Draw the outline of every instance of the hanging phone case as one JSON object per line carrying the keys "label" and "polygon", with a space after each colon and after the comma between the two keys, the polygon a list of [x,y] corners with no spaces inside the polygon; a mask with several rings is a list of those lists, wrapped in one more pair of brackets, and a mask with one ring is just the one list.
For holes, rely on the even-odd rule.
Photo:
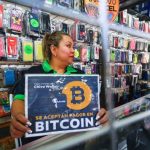
{"label": "hanging phone case", "polygon": [[79,11],[81,11],[81,0],[73,0],[73,6],[74,10]]}
{"label": "hanging phone case", "polygon": [[85,68],[85,73],[88,74],[92,74],[92,68],[90,66],[86,65]]}
{"label": "hanging phone case", "polygon": [[5,57],[6,55],[5,48],[5,44],[4,37],[0,37],[0,57]]}
{"label": "hanging phone case", "polygon": [[85,41],[85,36],[86,34],[85,29],[85,25],[81,24],[76,24],[76,41],[83,42]]}
{"label": "hanging phone case", "polygon": [[66,23],[62,23],[62,31],[65,33],[69,34],[69,28],[67,24]]}
{"label": "hanging phone case", "polygon": [[115,62],[120,62],[121,60],[121,52],[118,50],[116,50],[115,53]]}
{"label": "hanging phone case", "polygon": [[10,57],[17,56],[18,54],[18,47],[17,49],[18,45],[18,38],[16,37],[8,36],[6,40],[7,46],[7,56]]}
{"label": "hanging phone case", "polygon": [[30,12],[28,13],[29,21],[29,28],[31,32],[39,33],[40,25],[39,16],[37,14]]}
{"label": "hanging phone case", "polygon": [[30,61],[33,61],[33,45],[32,41],[28,40],[24,40],[26,41],[22,41],[22,45],[23,57],[23,61],[28,61],[26,62]]}
{"label": "hanging phone case", "polygon": [[15,81],[16,81],[15,70],[14,69],[6,68],[4,71],[4,86],[10,86],[14,85]]}
{"label": "hanging phone case", "polygon": [[66,7],[71,8],[72,4],[72,0],[57,0],[57,3],[58,5]]}
{"label": "hanging phone case", "polygon": [[130,64],[133,60],[133,53],[130,49],[128,52],[128,61]]}
{"label": "hanging phone case", "polygon": [[50,26],[50,15],[42,12],[41,15],[41,33],[50,32],[51,31]]}
{"label": "hanging phone case", "polygon": [[23,26],[23,12],[21,10],[17,9],[13,8],[15,9],[12,9],[10,19],[11,21],[10,22],[11,24],[10,25],[11,29],[15,31],[22,32]]}
{"label": "hanging phone case", "polygon": [[42,41],[34,41],[34,48],[35,60],[38,61],[43,61],[44,59],[42,48]]}
{"label": "hanging phone case", "polygon": [[81,61],[83,62],[87,62],[87,48],[86,47],[82,47],[81,50]]}
{"label": "hanging phone case", "polygon": [[51,33],[52,33],[56,31],[56,21],[52,20],[50,21]]}
{"label": "hanging phone case", "polygon": [[94,58],[95,60],[99,60],[100,50],[100,49],[99,45],[95,45],[94,48]]}
{"label": "hanging phone case", "polygon": [[0,28],[3,28],[3,20],[4,10],[3,5],[0,5]]}
{"label": "hanging phone case", "polygon": [[130,48],[131,50],[135,50],[136,46],[136,42],[135,39],[131,39],[130,42]]}
{"label": "hanging phone case", "polygon": [[94,34],[93,30],[89,29],[88,31],[87,29],[87,41],[89,44],[93,44],[93,40]]}
{"label": "hanging phone case", "polygon": [[113,62],[115,62],[115,51],[113,50],[111,50],[111,54],[110,55],[112,63]]}
{"label": "hanging phone case", "polygon": [[89,62],[91,59],[91,46],[87,46],[87,61]]}
{"label": "hanging phone case", "polygon": [[74,47],[74,60],[76,61],[80,61],[80,53],[81,47],[79,45],[75,44]]}

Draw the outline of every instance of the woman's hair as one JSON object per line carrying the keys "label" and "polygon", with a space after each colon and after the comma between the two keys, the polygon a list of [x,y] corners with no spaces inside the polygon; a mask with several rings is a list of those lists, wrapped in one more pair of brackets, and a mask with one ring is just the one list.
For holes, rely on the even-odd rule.
{"label": "woman's hair", "polygon": [[42,42],[42,46],[44,58],[46,60],[50,60],[52,56],[52,53],[50,49],[51,45],[53,45],[57,47],[59,46],[59,44],[63,37],[63,35],[69,36],[70,38],[70,35],[61,31],[56,31],[54,32],[50,34],[51,33],[46,33],[44,37]]}

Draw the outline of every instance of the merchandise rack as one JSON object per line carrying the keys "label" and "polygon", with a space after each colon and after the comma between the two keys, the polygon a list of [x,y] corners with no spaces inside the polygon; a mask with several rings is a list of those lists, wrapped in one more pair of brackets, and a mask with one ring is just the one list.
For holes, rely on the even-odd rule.
{"label": "merchandise rack", "polygon": [[[57,15],[62,16],[66,18],[74,20],[78,20],[82,22],[87,23],[94,26],[99,26],[101,24],[98,20],[98,19],[94,17],[90,17],[90,19],[89,20],[89,16],[83,13],[81,13],[71,9],[63,7],[59,7],[59,9],[58,10],[58,6],[52,5],[44,5],[44,2],[40,0],[34,0],[30,1],[22,0],[8,0],[9,2],[13,2],[13,3],[22,5],[27,7],[34,8],[51,13]],[[144,32],[129,28],[130,27],[125,27],[124,25],[120,25],[116,24],[112,23],[114,24],[109,24],[109,29],[114,31],[121,32],[131,35],[150,40],[150,34]]]}

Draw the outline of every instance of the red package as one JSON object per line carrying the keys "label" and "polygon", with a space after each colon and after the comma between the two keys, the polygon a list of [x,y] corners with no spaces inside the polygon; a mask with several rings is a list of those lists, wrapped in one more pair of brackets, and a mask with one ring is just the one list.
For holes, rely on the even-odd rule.
{"label": "red package", "polygon": [[7,37],[7,49],[8,55],[16,56],[17,54],[17,48],[18,42],[17,41],[17,37],[9,37],[11,36]]}
{"label": "red package", "polygon": [[4,38],[2,37],[0,37],[0,57],[4,57],[5,55],[4,40]]}
{"label": "red package", "polygon": [[81,49],[81,60],[82,62],[86,62],[87,60],[87,47],[86,49],[85,47]]}
{"label": "red package", "polygon": [[131,39],[130,44],[130,48],[131,50],[135,50],[136,48],[136,43],[135,39]]}
{"label": "red package", "polygon": [[0,28],[4,27],[3,26],[3,5],[0,5]]}

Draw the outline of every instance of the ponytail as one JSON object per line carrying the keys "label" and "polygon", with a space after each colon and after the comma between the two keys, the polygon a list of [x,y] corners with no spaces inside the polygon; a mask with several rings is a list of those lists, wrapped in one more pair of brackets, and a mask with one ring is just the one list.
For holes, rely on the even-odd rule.
{"label": "ponytail", "polygon": [[43,52],[44,60],[50,60],[52,56],[52,53],[50,49],[51,45],[53,45],[57,47],[59,46],[59,44],[63,37],[63,35],[70,36],[70,35],[61,31],[56,31],[51,34],[49,33],[46,33],[43,39],[42,44],[42,48]]}

